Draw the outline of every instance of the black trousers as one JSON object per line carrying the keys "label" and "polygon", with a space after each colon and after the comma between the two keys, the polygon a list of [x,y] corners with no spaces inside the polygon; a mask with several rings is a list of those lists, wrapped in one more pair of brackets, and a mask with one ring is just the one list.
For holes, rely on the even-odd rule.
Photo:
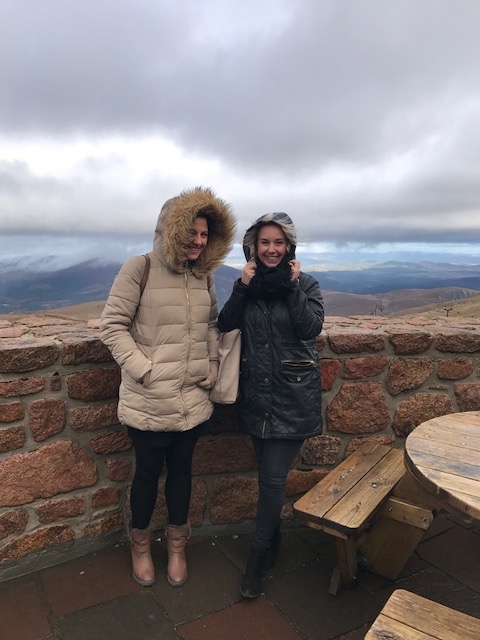
{"label": "black trousers", "polygon": [[300,450],[304,440],[268,439],[262,439],[255,436],[251,436],[256,456],[258,468],[259,495],[257,507],[255,532],[252,545],[255,549],[260,550],[268,549],[273,535],[280,523],[281,513],[284,502],[287,476],[292,464]]}
{"label": "black trousers", "polygon": [[130,501],[132,517],[132,528],[145,529],[149,526],[157,498],[159,479],[165,463],[167,471],[165,485],[165,496],[169,523],[175,525],[182,525],[187,523],[191,495],[192,473],[192,461],[195,445],[202,432],[200,428],[205,425],[182,432],[145,432],[128,426],[128,432],[134,446],[136,463],[136,467],[131,489]]}

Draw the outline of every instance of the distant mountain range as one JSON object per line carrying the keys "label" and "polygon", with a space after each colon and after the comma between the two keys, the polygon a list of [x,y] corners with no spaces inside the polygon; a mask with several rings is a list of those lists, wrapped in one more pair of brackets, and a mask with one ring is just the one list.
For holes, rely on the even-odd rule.
{"label": "distant mountain range", "polygon": [[[466,265],[426,262],[413,263],[390,261],[366,267],[347,266],[343,269],[316,271],[311,273],[319,282],[324,294],[327,315],[344,316],[376,314],[384,315],[426,305],[465,299],[480,294],[480,265]],[[0,314],[51,310],[84,303],[106,300],[112,283],[121,263],[105,263],[95,260],[83,262],[65,269],[49,270],[48,260],[36,265],[35,261],[4,262],[0,261]],[[223,265],[216,271],[215,278],[220,308],[230,294],[234,281],[241,275],[238,269]]]}

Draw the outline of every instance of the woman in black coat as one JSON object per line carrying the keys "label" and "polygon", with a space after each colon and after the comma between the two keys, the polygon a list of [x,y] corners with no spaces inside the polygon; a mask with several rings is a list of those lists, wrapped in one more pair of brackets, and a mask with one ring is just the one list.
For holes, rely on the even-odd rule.
{"label": "woman in black coat", "polygon": [[300,271],[300,261],[295,259],[296,231],[291,218],[286,213],[270,213],[259,218],[245,233],[243,247],[247,262],[219,316],[218,327],[222,333],[239,327],[242,332],[242,352],[239,397],[237,404],[239,417],[243,427],[251,436],[258,464],[259,486],[255,533],[241,589],[242,596],[255,599],[261,592],[261,573],[273,565],[280,542],[280,516],[284,501],[287,474],[305,439],[320,434],[322,429],[321,390],[318,356],[314,341],[322,329],[324,314],[323,299],[318,282],[311,276]]}

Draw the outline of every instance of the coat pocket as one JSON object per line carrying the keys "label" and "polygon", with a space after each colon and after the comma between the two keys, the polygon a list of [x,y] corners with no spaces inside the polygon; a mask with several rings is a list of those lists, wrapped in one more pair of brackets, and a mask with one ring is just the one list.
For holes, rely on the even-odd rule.
{"label": "coat pocket", "polygon": [[312,375],[312,371],[315,367],[315,362],[312,360],[281,360],[281,373],[288,382],[293,384],[296,383],[300,383],[304,381],[305,377],[309,377]]}

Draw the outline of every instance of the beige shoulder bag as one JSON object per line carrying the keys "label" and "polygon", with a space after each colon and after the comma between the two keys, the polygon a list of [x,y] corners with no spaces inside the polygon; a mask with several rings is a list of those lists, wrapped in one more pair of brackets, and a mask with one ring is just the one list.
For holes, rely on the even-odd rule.
{"label": "beige shoulder bag", "polygon": [[240,369],[241,345],[241,333],[240,329],[236,329],[219,335],[219,367],[217,380],[214,387],[210,392],[210,400],[215,403],[222,404],[233,404],[237,400],[239,383]]}

